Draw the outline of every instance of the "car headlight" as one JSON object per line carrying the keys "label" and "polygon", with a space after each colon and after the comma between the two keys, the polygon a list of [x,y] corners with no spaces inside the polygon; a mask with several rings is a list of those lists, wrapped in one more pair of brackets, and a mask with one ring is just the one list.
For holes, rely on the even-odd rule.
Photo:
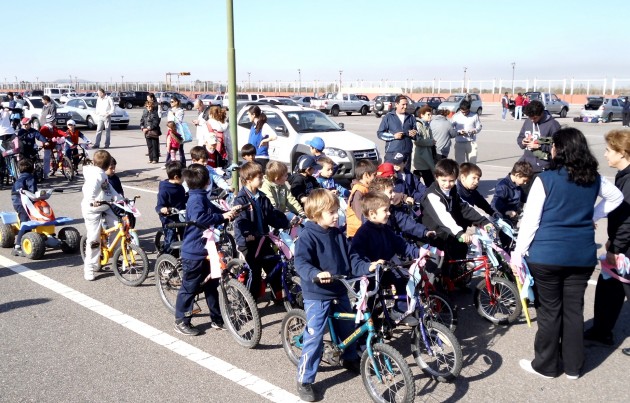
{"label": "car headlight", "polygon": [[336,148],[325,148],[323,151],[325,155],[330,157],[331,156],[341,158],[347,158],[347,154],[346,151]]}

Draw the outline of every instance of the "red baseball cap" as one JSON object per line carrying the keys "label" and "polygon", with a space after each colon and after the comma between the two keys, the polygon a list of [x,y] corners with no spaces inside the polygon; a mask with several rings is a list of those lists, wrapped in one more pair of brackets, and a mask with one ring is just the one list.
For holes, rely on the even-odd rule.
{"label": "red baseball cap", "polygon": [[393,164],[392,164],[388,162],[387,163],[383,163],[380,165],[378,167],[376,175],[379,176],[387,178],[393,177],[395,174],[395,170]]}

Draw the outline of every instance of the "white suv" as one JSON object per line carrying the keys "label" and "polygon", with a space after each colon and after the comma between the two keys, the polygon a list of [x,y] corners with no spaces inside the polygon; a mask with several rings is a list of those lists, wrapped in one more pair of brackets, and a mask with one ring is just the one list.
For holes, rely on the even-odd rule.
{"label": "white suv", "polygon": [[[255,102],[266,96],[262,94],[250,93],[236,93],[237,110],[240,109],[243,104],[250,102]],[[229,109],[229,95],[226,93],[223,98],[222,105],[224,108]]]}
{"label": "white suv", "polygon": [[[336,173],[337,178],[353,179],[355,162],[361,159],[367,159],[378,163],[379,156],[375,143],[356,134],[346,131],[342,124],[338,124],[323,113],[314,109],[291,106],[257,104],[267,117],[267,122],[277,133],[278,138],[269,143],[269,153],[270,159],[280,161],[288,165],[291,170],[301,155],[310,154],[310,149],[306,142],[314,137],[319,137],[324,141],[326,146],[324,153],[338,165]],[[249,104],[244,104],[237,117],[238,127],[238,146],[248,143],[249,134],[252,125],[247,114]]]}

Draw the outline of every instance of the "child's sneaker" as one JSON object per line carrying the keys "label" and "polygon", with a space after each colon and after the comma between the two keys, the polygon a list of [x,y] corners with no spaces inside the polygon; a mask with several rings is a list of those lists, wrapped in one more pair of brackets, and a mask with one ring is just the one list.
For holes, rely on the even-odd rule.
{"label": "child's sneaker", "polygon": [[191,324],[188,324],[183,322],[177,323],[176,321],[174,328],[175,331],[181,334],[187,335],[190,336],[195,336],[199,335],[200,331],[195,327]]}
{"label": "child's sneaker", "polygon": [[25,253],[22,250],[20,246],[15,246],[11,252],[11,255],[14,256],[25,257]]}

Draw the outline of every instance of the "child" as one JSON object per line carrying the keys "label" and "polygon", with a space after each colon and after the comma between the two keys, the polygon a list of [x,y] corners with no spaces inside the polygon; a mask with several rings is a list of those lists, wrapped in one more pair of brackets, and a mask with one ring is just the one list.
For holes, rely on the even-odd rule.
{"label": "child", "polygon": [[[367,220],[357,231],[351,242],[351,255],[354,261],[363,262],[363,266],[378,260],[389,261],[396,255],[418,259],[420,252],[420,248],[405,241],[401,236],[396,234],[388,224],[390,216],[390,198],[384,194],[380,193],[368,192],[362,197],[362,211]],[[394,273],[390,273],[386,281],[381,286],[387,286],[387,282],[395,285],[397,290],[402,294],[407,282],[406,278],[394,278]],[[397,300],[392,316],[397,321],[407,309],[406,301]],[[411,326],[418,326],[418,320],[412,316],[407,316],[401,323]]]}
{"label": "child", "polygon": [[22,146],[21,153],[21,157],[31,159],[36,158],[38,154],[36,150],[36,140],[45,143],[48,141],[45,137],[40,134],[40,132],[31,127],[31,119],[26,117],[21,120],[22,128],[18,132],[18,138]]}
{"label": "child", "polygon": [[415,240],[424,240],[435,236],[435,231],[428,231],[426,227],[419,222],[419,217],[405,206],[403,202],[403,195],[394,192],[394,185],[391,177],[376,176],[369,187],[369,192],[383,194],[389,198],[391,202],[390,209],[390,217],[388,223],[395,233],[410,237]]}
{"label": "child", "polygon": [[375,177],[377,168],[370,160],[360,160],[356,163],[355,170],[355,180],[353,181],[352,188],[348,201],[348,207],[346,211],[346,219],[347,227],[346,231],[348,238],[353,237],[363,221],[363,216],[361,204],[362,195],[368,192],[368,188],[370,184]]}
{"label": "child", "polygon": [[[32,160],[22,158],[18,163],[18,167],[20,174],[17,180],[13,185],[12,190],[12,203],[14,208],[18,215],[21,224],[31,220],[30,219],[22,204],[19,191],[23,189],[24,190],[34,193],[37,191],[37,187],[35,178],[33,174],[34,168]],[[20,256],[24,257],[25,255],[21,248],[21,241],[26,229],[20,229],[15,239],[15,246],[11,253],[14,256]]]}
{"label": "child", "polygon": [[40,133],[46,140],[43,145],[44,151],[43,165],[43,169],[44,179],[48,179],[51,168],[51,164],[50,161],[51,157],[51,153],[55,150],[57,143],[52,140],[54,138],[65,137],[66,133],[55,125],[55,115],[47,115],[45,119],[46,119],[46,124],[40,128]]}
{"label": "child", "polygon": [[[190,154],[192,163],[199,164],[206,166],[210,178],[208,186],[205,190],[208,192],[208,196],[210,199],[210,193],[214,186],[215,185],[220,188],[229,192],[233,192],[234,190],[225,180],[222,176],[217,173],[212,167],[207,164],[207,151],[204,147],[200,146],[195,146],[190,150]],[[187,191],[187,186],[185,183],[184,187]]]}
{"label": "child", "polygon": [[70,119],[67,123],[68,130],[66,132],[65,155],[72,160],[73,164],[73,169],[77,175],[79,155],[78,150],[76,146],[79,144],[79,139],[81,139],[87,143],[87,145],[91,143],[87,137],[81,132],[76,128],[76,124],[74,120]]}
{"label": "child", "polygon": [[517,161],[514,165],[509,175],[498,182],[495,188],[495,194],[492,200],[492,206],[505,218],[509,218],[515,225],[518,220],[518,215],[521,211],[522,205],[525,201],[524,193],[521,186],[526,185],[533,175],[533,168],[527,161]]}
{"label": "child", "polygon": [[[481,215],[471,206],[460,198],[455,187],[455,183],[459,173],[459,167],[456,161],[449,159],[442,159],[436,164],[435,173],[436,181],[429,187],[421,205],[423,213],[422,218],[422,223],[431,230],[435,230],[437,238],[430,243],[444,251],[450,259],[461,259],[466,257],[469,243],[473,240],[471,235],[467,234],[465,224],[470,222],[476,225],[491,226],[490,221]],[[449,273],[447,269],[443,271],[444,276],[448,277]]]}
{"label": "child", "polygon": [[304,212],[302,207],[292,194],[286,183],[288,178],[288,170],[286,165],[277,161],[271,161],[267,164],[266,171],[261,190],[270,200],[274,208],[284,213],[289,212],[296,215],[302,216]]}
{"label": "child", "polygon": [[394,177],[394,191],[405,195],[405,202],[409,204],[420,203],[427,189],[425,185],[412,174],[410,170],[406,168],[407,159],[405,155],[401,153],[397,153],[395,154],[390,154],[386,161],[392,164],[396,173]]}
{"label": "child", "polygon": [[224,168],[227,161],[223,158],[221,154],[217,149],[217,140],[216,136],[211,134],[206,137],[205,147],[207,151],[207,165],[213,168]]}
{"label": "child", "polygon": [[[194,302],[198,288],[210,273],[210,263],[208,259],[208,252],[205,247],[207,241],[203,236],[204,230],[190,224],[185,229],[181,253],[183,274],[181,286],[177,296],[175,315],[175,331],[185,335],[196,336],[201,332],[191,324],[191,319]],[[190,190],[188,201],[186,205],[186,221],[193,221],[204,227],[209,227],[221,224],[232,219],[234,212],[224,212],[210,203],[205,192],[209,182],[209,173],[204,165],[192,163],[190,168],[183,170],[183,176]],[[202,284],[211,319],[210,327],[219,330],[223,329],[223,323],[219,307],[218,289],[219,279],[210,279]]]}
{"label": "child", "polygon": [[304,206],[306,199],[312,190],[320,187],[318,181],[313,177],[313,173],[315,170],[316,163],[313,157],[305,155],[301,155],[295,168],[295,173],[290,176],[289,181],[291,188],[291,192],[296,199]]}
{"label": "child", "polygon": [[[180,147],[183,143],[183,139],[181,135],[176,131],[176,125],[172,120],[167,123],[168,130],[166,140],[168,160],[176,160],[177,152],[180,151],[181,153]],[[180,154],[180,161],[183,157]]]}
{"label": "child", "polygon": [[158,192],[157,199],[156,212],[158,212],[162,226],[164,237],[164,244],[161,253],[167,253],[171,254],[170,246],[175,240],[178,234],[181,236],[183,232],[176,229],[167,228],[166,224],[173,222],[176,216],[169,215],[169,209],[174,208],[181,210],[186,209],[186,192],[182,184],[182,167],[180,161],[169,161],[166,165],[166,169],[167,179],[160,182]]}
{"label": "child", "polygon": [[241,148],[241,155],[242,159],[246,162],[254,162],[255,160],[256,152],[256,148],[253,144],[247,143]]}
{"label": "child", "polygon": [[457,192],[461,199],[463,200],[473,207],[477,207],[490,216],[493,216],[496,212],[479,192],[477,189],[482,173],[481,169],[475,164],[466,162],[461,164],[459,168],[459,178],[456,183]]}
{"label": "child", "polygon": [[[310,148],[310,152],[318,166],[313,172],[313,176],[317,178],[320,174],[318,167],[322,167],[320,166],[319,159],[327,156],[322,152],[325,148],[325,144],[323,140],[319,137],[315,137],[310,140],[306,141],[306,143]],[[333,162],[333,172],[335,167]]]}
{"label": "child", "polygon": [[119,177],[117,176],[116,171],[117,162],[115,158],[112,157],[111,160],[110,165],[105,172],[107,174],[108,180],[113,189],[117,192],[124,197],[124,191]]}
{"label": "child", "polygon": [[[315,189],[309,195],[305,204],[306,215],[309,219],[300,235],[300,240],[296,243],[295,258],[295,268],[301,280],[307,324],[304,334],[303,346],[298,366],[297,387],[299,397],[305,401],[316,401],[316,396],[312,386],[314,382],[322,355],[323,337],[327,330],[327,319],[329,312],[352,312],[346,288],[341,284],[331,280],[331,275],[347,275],[351,277],[363,275],[375,270],[376,264],[365,265],[361,262],[351,264],[347,242],[343,234],[337,227],[339,201],[331,193],[323,189]],[[359,363],[356,353],[356,342],[349,345],[342,355],[343,366],[349,370],[359,373]],[[337,330],[341,339],[345,338],[353,331],[353,323],[349,321],[338,321]],[[315,277],[319,278],[320,284],[312,282]]]}
{"label": "child", "polygon": [[[261,272],[263,268],[263,257],[275,254],[267,241],[260,245],[261,238],[267,234],[270,226],[277,229],[287,228],[289,224],[287,217],[281,212],[275,209],[264,193],[258,190],[262,183],[262,166],[255,162],[246,162],[240,170],[240,178],[243,186],[234,201],[234,205],[243,205],[251,203],[251,208],[242,210],[235,219],[234,231],[237,248],[244,256],[252,271],[250,290],[255,299],[263,295],[265,290],[261,288]],[[280,279],[277,275],[271,286],[277,300],[282,298],[275,292],[281,292]],[[266,272],[272,269],[276,261],[266,261],[268,267],[264,267]]]}
{"label": "child", "polygon": [[86,246],[84,264],[84,276],[85,280],[92,281],[95,279],[94,274],[94,270],[100,270],[100,239],[101,219],[103,218],[107,226],[111,228],[116,224],[117,218],[111,210],[109,206],[99,203],[99,201],[106,201],[111,202],[121,197],[112,187],[108,181],[105,171],[111,164],[111,156],[106,150],[97,150],[93,156],[93,165],[87,166],[83,168],[84,178],[84,184],[82,188],[83,198],[81,205],[82,214],[84,219],[86,230]]}
{"label": "child", "polygon": [[334,166],[334,162],[329,158],[325,156],[321,156],[317,162],[317,164],[321,167],[317,181],[322,188],[332,191],[334,195],[346,198],[350,196],[350,191],[342,186],[336,183],[333,177]]}

